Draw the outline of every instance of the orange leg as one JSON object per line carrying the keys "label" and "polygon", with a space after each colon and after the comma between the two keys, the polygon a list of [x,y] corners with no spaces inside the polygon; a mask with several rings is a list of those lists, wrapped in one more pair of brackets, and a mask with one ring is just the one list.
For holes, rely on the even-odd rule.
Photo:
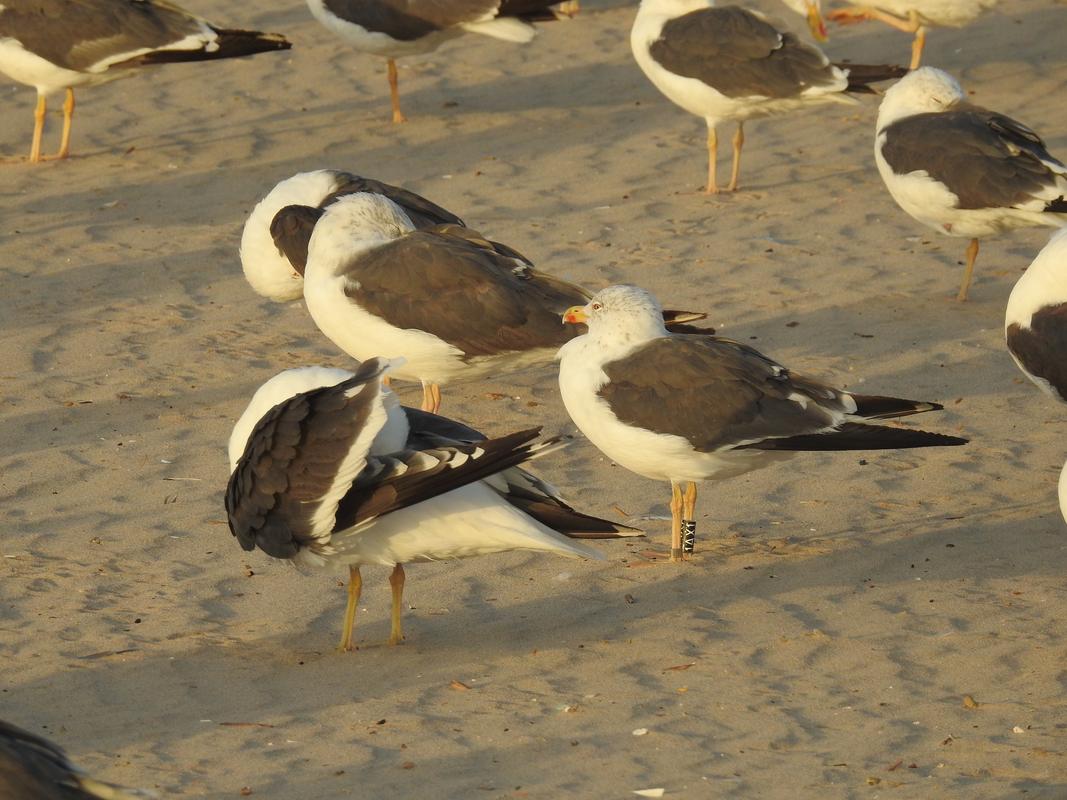
{"label": "orange leg", "polygon": [[739,122],[737,129],[732,141],[733,147],[733,157],[731,177],[730,183],[728,184],[727,191],[732,192],[737,190],[739,183],[741,153],[744,141],[743,122]]}
{"label": "orange leg", "polygon": [[388,78],[390,87],[392,107],[392,119],[393,123],[402,123],[407,121],[407,119],[400,109],[398,83],[398,73],[396,63],[394,59],[388,58]]}
{"label": "orange leg", "polygon": [[73,115],[75,108],[75,99],[73,89],[68,87],[66,91],[66,96],[63,108],[64,110],[64,122],[60,148],[55,157],[58,159],[64,159],[69,156],[72,121]]}
{"label": "orange leg", "polygon": [[397,563],[389,578],[392,594],[391,633],[388,644],[394,646],[400,643],[404,638],[402,631],[401,617],[403,592],[405,580],[405,573],[402,565]]}
{"label": "orange leg", "polygon": [[683,500],[682,491],[679,485],[671,481],[672,496],[670,507],[672,515],[670,561],[682,561],[682,536],[681,532]]}
{"label": "orange leg", "polygon": [[357,608],[362,590],[362,580],[358,565],[349,567],[350,573],[350,579],[348,589],[348,596],[342,637],[339,647],[340,652],[347,652],[355,649],[352,642],[352,636],[354,629]]}
{"label": "orange leg", "polygon": [[[912,56],[909,69],[915,70],[920,66],[926,38],[926,26],[918,25],[912,47]],[[914,10],[911,14],[915,14]],[[916,23],[918,21],[916,16]]]}

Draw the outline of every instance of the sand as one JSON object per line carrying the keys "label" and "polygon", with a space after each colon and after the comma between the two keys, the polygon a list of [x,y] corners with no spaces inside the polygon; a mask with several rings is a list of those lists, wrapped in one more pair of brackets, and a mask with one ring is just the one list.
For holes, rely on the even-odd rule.
{"label": "sand", "polygon": [[[954,303],[965,241],[936,236],[902,214],[883,188],[871,156],[876,100],[749,125],[741,194],[704,197],[703,123],[662,99],[632,62],[627,41],[633,7],[590,1],[576,20],[547,25],[527,48],[470,36],[401,66],[406,126],[390,125],[383,64],[327,36],[301,4],[185,2],[218,22],[286,32],[295,49],[231,63],[172,66],[80,93],[72,160],[57,165],[4,165],[0,210],[0,397],[3,407],[0,459],[0,716],[57,740],[98,776],[176,797],[333,798],[620,798],[654,787],[675,798],[986,798],[1067,796],[1065,528],[1054,499],[1066,414],[1018,374],[1002,343],[1002,311],[1013,283],[1049,235],[1034,229],[984,243],[968,304]],[[345,595],[339,574],[305,573],[237,546],[225,525],[226,437],[255,387],[283,367],[350,362],[316,331],[300,302],[279,307],[255,296],[241,276],[236,247],[246,212],[281,177],[319,166],[348,169],[419,191],[557,274],[595,288],[625,279],[651,288],[670,306],[707,310],[722,333],[749,342],[791,367],[858,390],[944,402],[947,410],[922,418],[924,427],[972,437],[969,447],[894,453],[815,454],[701,490],[697,559],[680,567],[663,563],[668,487],[627,473],[583,441],[536,465],[582,509],[647,527],[647,541],[602,544],[603,564],[518,553],[409,569],[405,645],[389,648],[387,570],[367,568],[354,654],[335,653]],[[1020,118],[1044,134],[1053,153],[1067,154],[1063,5],[1009,0],[965,30],[933,31],[926,61],[958,73],[976,101]],[[446,389],[444,411],[494,434],[542,423],[549,434],[571,429],[549,368]],[[832,56],[877,62],[907,59],[908,36],[869,24],[833,31]],[[6,85],[0,151],[10,157],[29,147],[33,91]],[[46,150],[54,150],[59,117],[51,116]]]}

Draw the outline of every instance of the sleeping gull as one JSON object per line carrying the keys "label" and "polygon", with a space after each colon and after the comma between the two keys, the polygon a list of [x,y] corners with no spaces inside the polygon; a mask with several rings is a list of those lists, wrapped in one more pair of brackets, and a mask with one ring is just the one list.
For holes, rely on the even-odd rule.
{"label": "sleeping gull", "polygon": [[969,238],[964,275],[956,300],[966,301],[981,238],[1019,227],[1067,225],[1067,167],[1049,154],[1042,139],[1030,128],[1004,115],[966,103],[963,91],[951,74],[925,66],[909,74],[886,92],[879,110],[875,138],[875,158],[879,172],[895,202],[910,216],[945,235]]}
{"label": "sleeping gull", "polygon": [[261,295],[279,302],[299,299],[303,293],[303,273],[307,256],[307,247],[315,217],[306,214],[284,216],[276,225],[275,218],[285,206],[299,205],[322,209],[343,195],[362,192],[379,194],[399,205],[417,229],[442,224],[465,225],[458,216],[414,192],[376,180],[333,169],[321,169],[296,174],[279,182],[252,210],[243,229],[240,247],[240,257],[244,274],[252,288]]}

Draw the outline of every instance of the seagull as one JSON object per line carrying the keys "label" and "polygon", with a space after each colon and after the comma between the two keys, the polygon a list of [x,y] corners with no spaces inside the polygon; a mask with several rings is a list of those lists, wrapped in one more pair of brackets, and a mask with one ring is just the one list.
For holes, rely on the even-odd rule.
{"label": "seagull", "polygon": [[1006,116],[965,102],[965,94],[954,77],[937,68],[923,67],[905,77],[887,91],[880,106],[875,135],[875,160],[886,187],[899,206],[915,219],[949,236],[970,238],[964,275],[956,300],[966,301],[981,238],[1020,227],[1067,225],[1067,167],[1048,152],[1042,139],[1030,128]]}
{"label": "seagull", "polygon": [[357,193],[374,193],[388,198],[401,207],[416,228],[422,229],[442,224],[465,225],[458,216],[415,193],[402,188],[340,170],[321,169],[296,174],[279,182],[253,209],[244,226],[240,248],[240,257],[245,278],[257,293],[277,302],[284,302],[299,299],[303,294],[303,272],[307,256],[307,245],[316,216],[305,213],[286,214],[275,225],[275,218],[284,207],[298,205],[322,209],[343,195]]}
{"label": "seagull", "polygon": [[[794,34],[781,31],[762,14],[737,6],[716,7],[711,0],[642,0],[631,31],[631,47],[636,61],[647,77],[667,98],[691,113],[704,118],[707,124],[708,172],[706,194],[716,193],[717,126],[724,121],[738,122],[733,142],[733,166],[727,192],[738,189],[741,151],[744,141],[743,123],[750,118],[782,114],[810,106],[833,102],[853,102],[843,93],[874,93],[869,83],[899,77],[905,71],[895,66],[833,65],[821,50],[798,39]],[[822,30],[817,4],[800,2],[800,9],[806,9],[815,34]],[[789,5],[796,6],[800,0],[789,0]]]}
{"label": "seagull", "polygon": [[[359,362],[381,353],[406,359],[404,365],[391,370],[391,377],[423,383],[423,410],[440,411],[440,386],[456,380],[474,379],[551,362],[558,348],[578,332],[560,325],[562,311],[589,298],[587,290],[534,269],[531,262],[507,246],[489,240],[473,229],[447,224],[419,230],[400,206],[380,194],[360,193],[342,196],[323,211],[300,206],[284,209],[275,217],[295,214],[318,217],[308,246],[303,297],[313,320],[326,337]],[[674,326],[703,318],[701,313],[668,311],[670,322]]]}
{"label": "seagull", "polygon": [[93,779],[72,764],[63,749],[48,740],[0,719],[0,797],[15,800],[133,800],[137,798],[153,798],[158,795],[150,791],[125,788]]}
{"label": "seagull", "polygon": [[[1015,285],[1008,300],[1005,316],[1005,337],[1008,350],[1020,370],[1040,389],[1057,401],[1067,402],[1067,227],[1054,234]],[[1058,498],[1062,516],[1067,522],[1067,462],[1059,477]]]}
{"label": "seagull", "polygon": [[1054,234],[1013,288],[1008,301],[1005,316],[1005,337],[1009,352],[1022,373],[1043,391],[1061,402],[1067,402],[1067,227]]}
{"label": "seagull", "polygon": [[747,345],[712,336],[672,334],[664,327],[659,303],[648,291],[632,285],[615,285],[599,291],[585,306],[568,309],[563,322],[588,324],[588,331],[560,348],[559,386],[565,407],[576,425],[594,445],[618,464],[642,476],[672,482],[672,561],[692,551],[695,534],[696,481],[734,477],[793,456],[796,451],[892,449],[966,444],[966,439],[918,430],[872,425],[868,421],[900,417],[943,408],[935,403],[849,393],[794,374]]}
{"label": "seagull", "polygon": [[537,34],[530,22],[556,18],[548,8],[561,0],[307,0],[308,7],[317,21],[360,51],[386,58],[392,106],[392,122],[399,123],[407,121],[399,105],[397,58],[433,51],[444,42],[468,32],[481,34],[506,41],[526,44]]}
{"label": "seagull", "polygon": [[827,17],[840,24],[848,24],[865,20],[878,20],[899,30],[914,34],[910,69],[916,69],[920,66],[928,27],[963,27],[996,4],[997,0],[877,0],[871,3],[832,10]]}
{"label": "seagull", "polygon": [[[105,82],[129,74],[129,68],[153,64],[231,58],[291,48],[291,44],[281,35],[219,28],[163,0],[4,0],[0,5],[0,72],[12,79],[37,88],[35,124],[29,162],[67,158],[69,154],[72,119],[75,107],[74,87]],[[47,96],[65,89],[64,122],[60,148],[54,156],[40,155]]]}
{"label": "seagull", "polygon": [[575,539],[638,536],[640,531],[574,511],[553,487],[520,467],[523,462],[551,453],[566,443],[558,438],[535,443],[540,427],[489,440],[458,422],[402,407],[394,394],[381,383],[384,372],[396,363],[377,357],[364,362],[356,372],[320,367],[288,369],[261,385],[235,426],[228,445],[231,474],[224,499],[231,532],[246,551],[257,547],[273,557],[312,567],[347,566],[351,578],[340,650],[353,650],[352,633],[362,585],[361,564],[392,565],[391,646],[402,641],[401,608],[406,563],[456,558],[516,550],[546,551],[572,557],[603,559],[599,551]]}

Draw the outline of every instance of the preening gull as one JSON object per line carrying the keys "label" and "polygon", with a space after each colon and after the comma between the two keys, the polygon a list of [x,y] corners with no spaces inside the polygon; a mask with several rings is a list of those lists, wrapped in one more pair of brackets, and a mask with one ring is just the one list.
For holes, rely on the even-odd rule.
{"label": "preening gull", "polygon": [[364,362],[355,373],[327,368],[297,368],[280,373],[260,387],[234,428],[228,448],[231,471],[225,501],[231,531],[245,550],[259,548],[271,556],[310,566],[348,566],[350,579],[341,650],[351,650],[353,627],[362,584],[360,565],[377,564],[394,567],[390,577],[393,598],[390,645],[402,641],[401,608],[405,563],[456,558],[516,550],[546,551],[573,557],[601,559],[599,551],[577,540],[641,535],[634,529],[580,513],[564,502],[556,489],[520,467],[522,463],[554,451],[564,444],[558,438],[536,443],[539,427],[490,440],[461,424],[435,415],[403,408],[381,379],[391,362],[376,358]]}

